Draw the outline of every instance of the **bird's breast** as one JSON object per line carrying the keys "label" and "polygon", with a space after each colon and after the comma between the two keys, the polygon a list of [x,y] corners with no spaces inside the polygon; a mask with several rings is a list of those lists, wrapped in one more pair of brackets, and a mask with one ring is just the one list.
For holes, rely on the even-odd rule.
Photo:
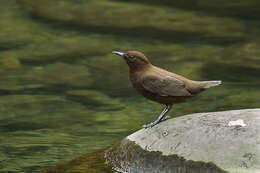
{"label": "bird's breast", "polygon": [[142,88],[141,74],[137,72],[133,72],[135,73],[130,73],[130,80],[133,86],[133,87],[139,91],[141,88],[142,90],[141,86]]}

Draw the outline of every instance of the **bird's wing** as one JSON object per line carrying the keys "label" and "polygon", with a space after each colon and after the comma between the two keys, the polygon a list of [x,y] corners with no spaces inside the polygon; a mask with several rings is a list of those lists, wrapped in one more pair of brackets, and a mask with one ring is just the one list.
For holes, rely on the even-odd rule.
{"label": "bird's wing", "polygon": [[150,76],[145,76],[142,81],[142,85],[144,88],[145,89],[155,94],[162,96],[192,96],[192,95],[186,88],[186,86],[184,82],[180,80],[170,76],[164,76],[148,75]]}

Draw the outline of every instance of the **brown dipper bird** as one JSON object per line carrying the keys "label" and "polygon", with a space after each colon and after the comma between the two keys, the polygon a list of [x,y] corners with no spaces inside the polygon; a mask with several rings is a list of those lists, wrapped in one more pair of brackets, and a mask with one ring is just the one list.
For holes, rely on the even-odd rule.
{"label": "brown dipper bird", "polygon": [[143,126],[144,128],[152,127],[157,124],[164,120],[165,120],[164,116],[171,108],[173,104],[184,102],[208,88],[216,86],[221,84],[221,81],[194,81],[173,73],[167,71],[157,67],[151,64],[147,58],[141,52],[135,51],[129,51],[125,53],[114,51],[112,53],[120,56],[124,58],[130,69],[130,79],[134,87],[145,97],[149,99],[165,105],[166,106],[158,118],[158,119],[151,123]]}

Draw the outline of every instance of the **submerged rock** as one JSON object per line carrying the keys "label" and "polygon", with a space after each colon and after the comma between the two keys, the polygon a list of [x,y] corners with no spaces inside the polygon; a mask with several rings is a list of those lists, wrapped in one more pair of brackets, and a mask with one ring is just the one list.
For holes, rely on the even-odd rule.
{"label": "submerged rock", "polygon": [[20,68],[18,62],[16,65],[15,63],[15,59],[13,62],[14,64],[11,64],[12,67],[18,69],[11,69],[3,64],[6,68],[4,70],[4,66],[0,71],[0,93],[20,93],[18,94],[25,93],[30,93],[39,91],[43,89],[43,88],[47,88],[47,86],[35,80],[35,75],[30,68],[21,67]]}
{"label": "submerged rock", "polygon": [[95,107],[100,110],[119,110],[124,108],[125,106],[118,101],[119,100],[113,99],[111,98],[106,95],[96,91],[90,90],[71,90],[66,92],[67,97],[71,99],[82,103],[95,108]]}
{"label": "submerged rock", "polygon": [[0,105],[0,130],[3,131],[11,132],[19,130],[33,130],[47,128],[55,129],[60,128],[71,128],[72,124],[76,125],[76,123],[80,121],[85,121],[84,125],[90,125],[89,123],[92,118],[90,116],[93,112],[87,109],[83,105],[76,102],[70,101],[58,96],[42,95],[21,95],[11,95],[1,96]]}
{"label": "submerged rock", "polygon": [[115,173],[111,168],[109,165],[105,164],[105,161],[103,156],[103,152],[96,152],[94,153],[90,153],[83,156],[75,159],[69,162],[63,163],[58,165],[54,167],[51,167],[47,169],[43,169],[39,172],[42,173],[93,173]]}
{"label": "submerged rock", "polygon": [[[258,0],[249,0],[245,1],[243,0],[229,1],[229,2],[222,0],[174,0],[176,1],[166,0],[159,1],[153,0],[145,0],[141,2],[143,3],[156,4],[160,5],[164,5],[181,8],[186,9],[204,11],[209,12],[216,15],[220,15],[236,17],[245,18],[259,19],[259,10],[260,4]],[[140,3],[140,1],[135,0],[135,1]],[[127,1],[125,0],[119,0],[122,1]]]}
{"label": "submerged rock", "polygon": [[[61,91],[65,89],[83,88],[87,88],[92,85],[92,81],[91,74],[85,66],[81,65],[74,65],[63,63],[59,63],[49,64],[45,66],[23,67],[19,68],[19,61],[11,60],[10,64],[6,64],[6,68],[18,68],[16,69],[8,70],[0,72],[0,93],[32,93],[47,92],[45,91],[57,90]],[[0,57],[0,68],[2,62]]]}
{"label": "submerged rock", "polygon": [[93,57],[88,59],[84,62],[84,61],[79,64],[85,64],[89,66],[89,70],[94,77],[95,75],[95,80],[93,80],[93,88],[96,90],[100,90],[106,94],[108,95],[117,97],[128,96],[134,95],[135,90],[134,90],[129,81],[128,67],[127,66],[123,59],[115,56],[113,54],[109,53],[109,55],[102,58]]}
{"label": "submerged rock", "polygon": [[[103,136],[97,137],[93,135],[95,120],[93,116],[95,112],[88,109],[82,104],[64,99],[62,96],[46,95],[24,95],[20,94],[18,95],[8,95],[0,97],[0,129],[1,133],[0,140],[0,161],[1,172],[36,172],[41,167],[53,165],[59,162],[66,161],[87,152],[92,151],[94,147],[99,149],[101,142],[103,147],[109,144],[104,144],[104,140],[107,141],[109,137]],[[93,143],[90,141],[95,141],[95,145],[93,148]]]}
{"label": "submerged rock", "polygon": [[248,109],[246,110],[237,110],[231,111],[193,114],[165,121],[152,128],[146,129],[142,129],[134,133],[123,140],[117,145],[110,149],[106,153],[106,159],[110,162],[113,167],[122,172],[140,173],[141,172],[151,172],[198,173],[256,173],[260,171],[260,138],[259,134],[260,130],[260,109]]}
{"label": "submerged rock", "polygon": [[57,63],[53,64],[50,64],[44,67],[35,67],[32,71],[35,75],[35,80],[55,88],[56,86],[60,86],[70,88],[86,88],[90,86],[92,82],[91,76],[88,70],[85,66],[79,65],[73,65],[62,63]]}
{"label": "submerged rock", "polygon": [[6,57],[1,59],[0,60],[0,68],[6,69],[7,70],[18,69],[22,66],[19,60],[13,57]]}
{"label": "submerged rock", "polygon": [[44,20],[62,23],[71,26],[76,26],[82,28],[86,31],[91,31],[96,32],[101,30],[104,33],[111,33],[117,35],[125,35],[126,33],[134,35],[138,37],[146,38],[157,37],[160,33],[160,38],[168,39],[173,38],[177,40],[197,40],[209,42],[215,42],[220,43],[242,41],[244,40],[245,33],[243,29],[245,26],[241,25],[237,20],[231,19],[207,16],[174,8],[167,8],[161,6],[157,7],[145,4],[112,2],[107,0],[93,1],[94,0],[84,1],[80,4],[71,1],[63,1],[41,0],[34,1],[26,0],[21,0],[20,3],[22,3],[27,11],[33,16]]}

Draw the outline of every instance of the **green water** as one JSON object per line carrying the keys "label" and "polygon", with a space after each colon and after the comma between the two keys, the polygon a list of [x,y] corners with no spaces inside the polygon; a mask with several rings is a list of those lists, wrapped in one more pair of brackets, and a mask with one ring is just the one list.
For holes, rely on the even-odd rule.
{"label": "green water", "polygon": [[124,61],[110,53],[114,50],[120,51],[137,50],[144,52],[153,64],[195,80],[223,80],[223,86],[210,89],[187,103],[175,105],[169,115],[173,117],[199,112],[218,111],[247,108],[260,108],[260,102],[260,5],[258,0],[240,0],[227,2],[218,0],[190,0],[174,1],[164,0],[160,1],[88,0],[0,0],[0,7],[0,156],[0,172],[9,173],[28,172],[36,172],[41,168],[52,166],[58,163],[71,160],[86,153],[90,153],[107,148],[131,133],[141,128],[143,124],[148,123],[156,119],[163,106],[144,99],[133,89],[128,79],[128,68]]}

